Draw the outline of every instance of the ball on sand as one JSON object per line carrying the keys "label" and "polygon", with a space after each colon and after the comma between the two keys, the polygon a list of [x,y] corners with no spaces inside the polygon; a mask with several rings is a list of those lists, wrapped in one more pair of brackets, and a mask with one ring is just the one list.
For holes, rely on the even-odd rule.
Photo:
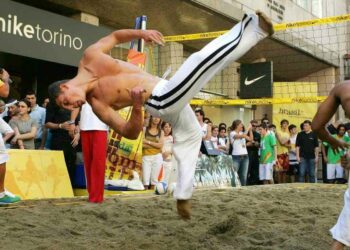
{"label": "ball on sand", "polygon": [[155,186],[155,194],[160,195],[162,195],[166,193],[167,191],[167,184],[164,182],[158,182]]}

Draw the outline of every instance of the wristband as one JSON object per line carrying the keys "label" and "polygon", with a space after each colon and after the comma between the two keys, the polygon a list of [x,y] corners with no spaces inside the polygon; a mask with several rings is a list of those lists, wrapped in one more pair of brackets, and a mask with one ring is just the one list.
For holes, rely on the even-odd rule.
{"label": "wristband", "polygon": [[59,129],[63,128],[62,127],[62,124],[61,123],[58,125]]}

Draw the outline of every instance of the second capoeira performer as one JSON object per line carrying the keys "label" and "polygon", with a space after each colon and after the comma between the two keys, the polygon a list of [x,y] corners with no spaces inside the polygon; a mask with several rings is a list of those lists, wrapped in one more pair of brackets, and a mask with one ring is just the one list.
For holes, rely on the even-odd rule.
{"label": "second capoeira performer", "polygon": [[[153,30],[118,30],[103,38],[86,49],[80,62],[77,76],[71,80],[55,82],[49,86],[49,93],[59,106],[70,110],[80,107],[87,101],[91,105],[94,112],[101,120],[123,136],[130,139],[136,139],[142,130],[143,121],[142,112],[142,106],[154,116],[159,117],[163,120],[169,122],[173,127],[174,144],[173,151],[178,167],[177,185],[174,195],[177,201],[177,207],[179,215],[186,219],[190,218],[191,212],[191,205],[190,200],[193,190],[195,168],[201,143],[201,137],[200,128],[195,116],[189,104],[190,100],[198,93],[215,74],[229,64],[237,60],[247,52],[260,41],[269,35],[273,35],[273,27],[271,22],[261,11],[256,14],[245,15],[240,23],[236,25],[228,32],[212,41],[201,50],[191,55],[169,81],[152,75],[129,63],[114,59],[109,56],[109,52],[115,45],[131,41],[135,39],[143,39],[147,42],[163,45],[163,37],[160,32]],[[126,121],[120,117],[116,111],[128,106],[133,107],[130,119]]]}

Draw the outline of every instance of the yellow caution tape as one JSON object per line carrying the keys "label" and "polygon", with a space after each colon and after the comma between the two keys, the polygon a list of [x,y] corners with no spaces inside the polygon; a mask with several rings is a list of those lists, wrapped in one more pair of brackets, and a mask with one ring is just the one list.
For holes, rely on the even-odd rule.
{"label": "yellow caution tape", "polygon": [[[350,14],[345,14],[347,15],[342,15],[338,16],[328,17],[317,19],[301,21],[286,23],[278,24],[274,24],[274,27],[275,31],[283,31],[287,29],[306,27],[311,26],[329,24],[343,22],[350,21]],[[208,39],[215,38],[227,32],[228,31],[217,31],[215,32],[211,32],[199,33],[180,35],[169,36],[165,36],[164,38],[166,42],[175,42],[182,41],[195,40]]]}
{"label": "yellow caution tape", "polygon": [[224,106],[247,105],[261,105],[282,104],[305,103],[315,103],[322,102],[328,97],[324,96],[312,96],[310,97],[304,97],[282,98],[273,98],[251,99],[220,99],[198,100],[200,99],[191,100],[191,104],[193,105],[206,106],[217,106],[221,105]]}

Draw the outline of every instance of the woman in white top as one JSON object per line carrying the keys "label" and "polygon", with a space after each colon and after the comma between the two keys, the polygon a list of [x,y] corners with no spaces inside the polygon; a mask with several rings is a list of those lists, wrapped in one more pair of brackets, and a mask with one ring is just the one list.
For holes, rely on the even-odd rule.
{"label": "woman in white top", "polygon": [[170,177],[174,170],[172,162],[172,150],[174,142],[174,140],[172,134],[172,129],[170,124],[166,122],[163,122],[161,126],[162,129],[164,133],[163,147],[162,150],[163,161],[164,173],[164,177],[163,181],[169,184],[169,181]]}
{"label": "woman in white top", "polygon": [[247,182],[247,178],[249,161],[248,154],[246,146],[246,141],[253,141],[253,135],[250,123],[248,129],[247,135],[243,131],[243,125],[241,120],[234,120],[231,127],[230,140],[231,144],[233,148],[232,153],[233,164],[238,173],[240,180],[242,186],[245,186]]}

